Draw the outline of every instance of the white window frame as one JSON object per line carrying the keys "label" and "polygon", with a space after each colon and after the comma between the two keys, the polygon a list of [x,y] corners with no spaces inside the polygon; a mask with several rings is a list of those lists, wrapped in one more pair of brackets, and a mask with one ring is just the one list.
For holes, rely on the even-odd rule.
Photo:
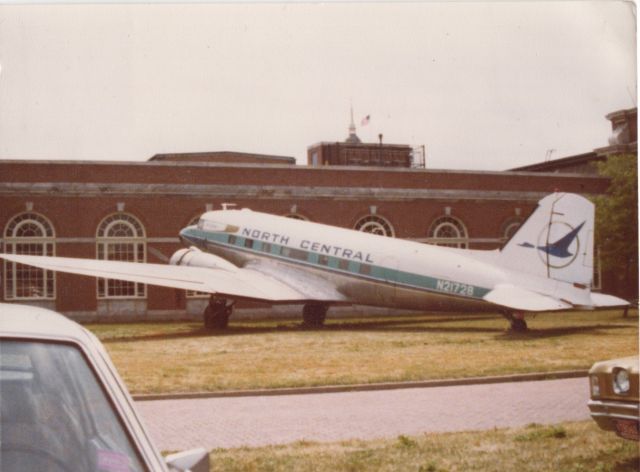
{"label": "white window frame", "polygon": [[523,223],[523,220],[519,219],[511,219],[503,224],[503,229],[502,236],[503,244],[510,240],[512,236],[516,233]]}
{"label": "white window frame", "polygon": [[[5,253],[18,254],[55,256],[56,243],[54,227],[50,220],[43,215],[32,211],[28,211],[16,215],[10,219],[5,228],[4,235],[4,249]],[[4,294],[5,300],[29,300],[33,301],[40,300],[56,300],[56,279],[55,272],[4,260]],[[25,274],[33,278],[36,291],[29,295],[19,295],[18,291],[22,288],[20,281]],[[20,228],[33,223],[41,234],[36,236],[19,236]],[[18,249],[25,246],[29,246],[27,251]]]}
{"label": "white window frame", "polygon": [[[132,262],[145,263],[147,258],[147,243],[145,229],[140,220],[132,214],[123,212],[117,212],[109,215],[102,220],[98,226],[96,234],[96,258],[103,260],[126,260]],[[112,279],[98,278],[96,285],[96,295],[98,300],[129,299],[147,299],[147,289],[146,284],[122,281]],[[133,255],[133,259],[111,258],[107,257],[111,253],[120,251],[118,247],[125,245],[130,246],[129,250]],[[122,236],[115,234],[110,234],[118,224],[123,224],[132,234]],[[127,293],[115,293],[123,288],[123,287],[131,287],[131,291]]]}
{"label": "white window frame", "polygon": [[370,214],[359,219],[354,226],[354,230],[390,237],[395,237],[395,229],[388,219],[376,214],[377,215]]}
{"label": "white window frame", "polygon": [[[468,232],[465,224],[458,218],[448,215],[437,218],[431,225],[429,232],[429,238],[427,242],[441,246],[465,249],[468,248],[469,242]],[[449,230],[457,235],[453,237],[442,235],[442,231]]]}
{"label": "white window frame", "polygon": [[594,253],[594,263],[592,281],[592,285],[591,289],[595,291],[602,291],[602,273],[601,254],[601,250],[599,245],[594,248],[595,255]]}

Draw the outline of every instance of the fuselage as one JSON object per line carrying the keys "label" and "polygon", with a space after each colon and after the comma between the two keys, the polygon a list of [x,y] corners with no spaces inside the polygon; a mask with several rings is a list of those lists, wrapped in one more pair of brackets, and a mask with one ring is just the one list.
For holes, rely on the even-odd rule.
{"label": "fuselage", "polygon": [[197,226],[190,226],[181,231],[180,236],[186,243],[230,261],[241,267],[255,267],[259,270],[286,273],[302,285],[307,277],[315,286],[319,280],[343,295],[346,302],[368,305],[439,310],[490,309],[490,305],[481,298],[496,285],[508,277],[500,267],[457,250],[387,237],[246,210],[223,210],[204,213]]}

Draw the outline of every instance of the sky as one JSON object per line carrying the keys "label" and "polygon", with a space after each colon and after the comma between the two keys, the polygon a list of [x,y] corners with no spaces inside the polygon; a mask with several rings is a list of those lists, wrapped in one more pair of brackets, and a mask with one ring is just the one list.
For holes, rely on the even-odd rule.
{"label": "sky", "polygon": [[[0,5],[0,159],[145,160],[157,153],[216,151],[236,151],[295,157],[300,164],[306,163],[307,147],[317,142],[346,140],[352,106],[358,135],[364,142],[377,142],[380,132],[385,143],[425,146],[427,169],[499,170],[587,152],[607,145],[611,130],[607,113],[637,106],[636,11],[632,2],[605,1],[571,2],[252,3],[170,4]],[[370,116],[369,125],[359,125],[366,114]]]}

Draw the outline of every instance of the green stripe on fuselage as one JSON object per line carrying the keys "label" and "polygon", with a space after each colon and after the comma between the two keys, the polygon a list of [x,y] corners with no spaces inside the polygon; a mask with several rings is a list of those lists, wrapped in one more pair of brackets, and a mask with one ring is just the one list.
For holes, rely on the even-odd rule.
{"label": "green stripe on fuselage", "polygon": [[423,275],[371,264],[320,254],[305,250],[244,237],[233,234],[205,231],[193,228],[182,231],[182,236],[191,243],[204,250],[209,250],[211,246],[252,254],[327,271],[393,285],[403,288],[411,288],[481,300],[490,290],[483,287]]}

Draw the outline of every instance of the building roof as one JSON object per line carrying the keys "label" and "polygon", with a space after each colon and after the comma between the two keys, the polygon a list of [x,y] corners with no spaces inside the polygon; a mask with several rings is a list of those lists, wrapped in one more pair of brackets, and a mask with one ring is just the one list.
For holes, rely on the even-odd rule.
{"label": "building roof", "polygon": [[606,115],[606,118],[611,121],[622,119],[628,119],[632,118],[637,117],[637,107],[634,108],[619,110],[610,113]]}
{"label": "building roof", "polygon": [[[410,150],[413,148],[407,144],[400,144],[372,142],[363,142],[358,138],[358,142],[351,142],[348,140],[342,142],[336,141],[325,141],[317,142],[307,147],[307,151],[308,150],[321,146],[334,146],[336,145],[351,148],[351,147],[358,148],[388,148],[386,149],[394,148],[400,150]],[[343,146],[347,144],[350,146]]]}
{"label": "building roof", "polygon": [[351,132],[345,141],[346,143],[355,144],[360,144],[361,142],[360,138],[353,132],[352,134]]}
{"label": "building roof", "polygon": [[5,336],[21,336],[25,337],[72,338],[79,340],[85,340],[87,337],[86,330],[79,325],[60,314],[44,308],[32,306],[17,304],[0,303],[0,317],[2,329],[0,335]]}
{"label": "building roof", "polygon": [[130,195],[140,193],[168,196],[201,194],[214,198],[249,194],[262,198],[295,198],[312,195],[314,189],[325,192],[329,198],[339,191],[350,198],[358,195],[358,187],[367,193],[371,189],[386,195],[393,188],[404,194],[409,190],[436,191],[440,195],[456,195],[459,190],[477,190],[503,194],[507,192],[532,192],[550,193],[557,189],[579,193],[604,193],[610,180],[597,175],[559,174],[527,172],[474,171],[373,167],[264,165],[253,163],[166,162],[156,161],[38,161],[0,160],[0,179],[0,195],[60,195],[64,194],[87,195]]}
{"label": "building roof", "polygon": [[151,157],[148,161],[197,162],[217,162],[240,163],[288,164],[297,164],[294,157],[249,153],[229,151],[215,151],[213,152],[172,153],[167,153],[157,154]]}
{"label": "building roof", "polygon": [[536,163],[509,169],[509,171],[520,171],[543,172],[561,172],[565,169],[574,169],[577,167],[587,166],[594,162],[598,162],[606,159],[602,156],[594,152],[587,153]]}

